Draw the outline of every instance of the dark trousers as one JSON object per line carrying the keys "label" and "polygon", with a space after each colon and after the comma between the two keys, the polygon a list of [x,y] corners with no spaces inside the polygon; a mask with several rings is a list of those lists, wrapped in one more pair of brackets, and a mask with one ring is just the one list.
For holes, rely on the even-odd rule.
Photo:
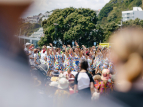
{"label": "dark trousers", "polygon": [[90,87],[88,88],[86,88],[78,91],[79,95],[84,99],[87,100],[91,100],[91,92]]}

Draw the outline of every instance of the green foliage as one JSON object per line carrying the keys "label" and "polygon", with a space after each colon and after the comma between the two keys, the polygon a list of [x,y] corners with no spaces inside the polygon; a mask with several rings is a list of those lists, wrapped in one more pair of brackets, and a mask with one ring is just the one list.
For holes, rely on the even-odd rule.
{"label": "green foliage", "polygon": [[[111,34],[113,33],[120,28],[117,23],[113,22],[109,22],[111,23],[107,23],[104,27],[104,29],[103,27],[104,32],[103,36],[106,36],[102,39],[104,39],[103,42],[108,42],[108,40]],[[141,20],[137,18],[138,19],[132,20],[131,20],[123,22],[123,26],[121,27],[139,27],[143,28],[143,20]]]}
{"label": "green foliage", "polygon": [[143,20],[141,20],[137,18],[135,20],[131,20],[123,22],[123,27],[130,27],[128,26],[133,27],[138,26],[143,28]]}
{"label": "green foliage", "polygon": [[105,38],[104,36],[105,40],[104,38],[103,42],[108,42],[108,40],[111,34],[115,32],[113,31],[115,31],[119,28],[118,24],[113,21],[111,22],[106,24],[103,29],[104,29],[104,34]]}
{"label": "green foliage", "polygon": [[135,4],[137,5],[135,6],[139,6],[143,3],[142,2],[141,0],[136,0]]}
{"label": "green foliage", "polygon": [[[53,10],[53,12],[51,16],[46,20],[42,22],[42,26],[44,29],[44,33],[45,35],[43,39],[42,37],[40,41],[39,42],[39,46],[45,45],[49,43],[54,41],[55,40],[60,40],[65,44],[71,44],[73,40],[79,42],[79,45],[85,44],[86,45],[91,45],[87,42],[90,42],[92,46],[95,39],[95,37],[99,35],[97,31],[96,34],[94,31],[96,28],[97,21],[96,12],[90,9],[80,8],[78,9],[71,7],[70,8],[60,9]],[[55,23],[59,24],[56,26],[53,24]],[[97,28],[100,30],[100,27]],[[100,41],[97,38],[98,42]],[[101,31],[100,34],[102,33]]]}
{"label": "green foliage", "polygon": [[101,10],[99,14],[99,17],[98,17],[101,22],[102,18],[109,16],[108,15],[108,13],[111,13],[109,12],[113,10],[113,4],[109,3],[107,3]]}

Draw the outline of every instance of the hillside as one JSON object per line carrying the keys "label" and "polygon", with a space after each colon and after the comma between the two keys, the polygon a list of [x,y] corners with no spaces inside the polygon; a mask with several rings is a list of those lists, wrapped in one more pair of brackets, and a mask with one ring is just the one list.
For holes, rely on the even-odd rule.
{"label": "hillside", "polygon": [[132,10],[134,6],[135,7],[141,7],[143,8],[142,4],[142,0],[110,0],[110,2],[105,5],[101,10],[98,16],[99,21],[97,22],[100,24],[104,24],[109,23],[113,21],[117,23],[120,21],[121,21],[122,17],[122,11]]}
{"label": "hillside", "polygon": [[33,33],[37,31],[38,31],[38,30],[41,26],[41,24],[39,24],[33,23],[35,24],[27,23],[20,23],[19,25],[19,29],[17,30],[16,35],[22,35],[29,36]]}

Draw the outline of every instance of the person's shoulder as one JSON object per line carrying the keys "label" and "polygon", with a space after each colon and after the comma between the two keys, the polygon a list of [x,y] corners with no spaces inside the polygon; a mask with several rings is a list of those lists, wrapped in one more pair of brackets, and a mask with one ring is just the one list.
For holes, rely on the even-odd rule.
{"label": "person's shoulder", "polygon": [[84,72],[90,76],[93,76],[88,72]]}

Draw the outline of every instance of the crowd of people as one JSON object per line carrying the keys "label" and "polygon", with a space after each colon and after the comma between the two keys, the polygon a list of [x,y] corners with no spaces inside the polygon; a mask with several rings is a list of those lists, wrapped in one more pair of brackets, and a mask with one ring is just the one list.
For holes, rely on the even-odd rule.
{"label": "crowd of people", "polygon": [[[100,46],[96,47],[86,48],[85,46],[79,47],[77,43],[75,47],[63,46],[64,49],[54,48],[51,43],[48,47],[44,45],[41,51],[39,48],[35,49],[33,44],[27,43],[25,45],[25,54],[22,47],[16,37],[15,34],[18,28],[18,20],[28,7],[32,4],[33,0],[21,0],[13,1],[0,0],[0,6],[1,10],[0,12],[1,16],[0,25],[0,66],[1,70],[0,81],[1,90],[0,93],[1,97],[0,104],[1,107],[54,107],[58,106],[61,107],[103,107],[143,107],[143,41],[143,30],[139,27],[131,27],[123,28],[113,33],[110,38],[109,42],[113,44],[111,48],[104,48]],[[37,88],[33,87],[33,83],[31,74],[35,68],[43,65],[47,66],[47,70],[40,69],[40,72],[35,70],[36,73],[42,76],[43,70],[51,79],[50,83],[47,82],[46,87],[46,94],[41,94]],[[34,78],[37,87],[44,81],[40,81],[39,78]],[[28,61],[30,63],[32,70],[30,69]],[[52,97],[55,101],[53,103]],[[90,99],[94,100],[92,103]]]}
{"label": "crowd of people", "polygon": [[[27,43],[25,45],[25,49],[24,49],[29,58],[29,62],[32,68],[41,65],[46,65],[48,69],[46,70],[45,71],[48,78],[51,78],[51,81],[50,86],[52,86],[56,87],[60,89],[68,89],[68,93],[71,94],[77,93],[81,96],[85,98],[85,96],[90,100],[97,99],[99,96],[99,94],[105,95],[113,91],[114,77],[114,66],[110,57],[111,56],[110,51],[111,46],[110,48],[99,46],[93,46],[89,48],[86,48],[83,44],[80,48],[77,42],[75,42],[75,46],[71,47],[70,45],[63,45],[62,49],[53,47],[53,46],[50,42],[49,46],[43,46],[42,49],[38,48],[35,49],[33,44]],[[60,82],[61,83],[66,86],[60,86]],[[53,78],[57,78],[54,80],[52,80]]]}

